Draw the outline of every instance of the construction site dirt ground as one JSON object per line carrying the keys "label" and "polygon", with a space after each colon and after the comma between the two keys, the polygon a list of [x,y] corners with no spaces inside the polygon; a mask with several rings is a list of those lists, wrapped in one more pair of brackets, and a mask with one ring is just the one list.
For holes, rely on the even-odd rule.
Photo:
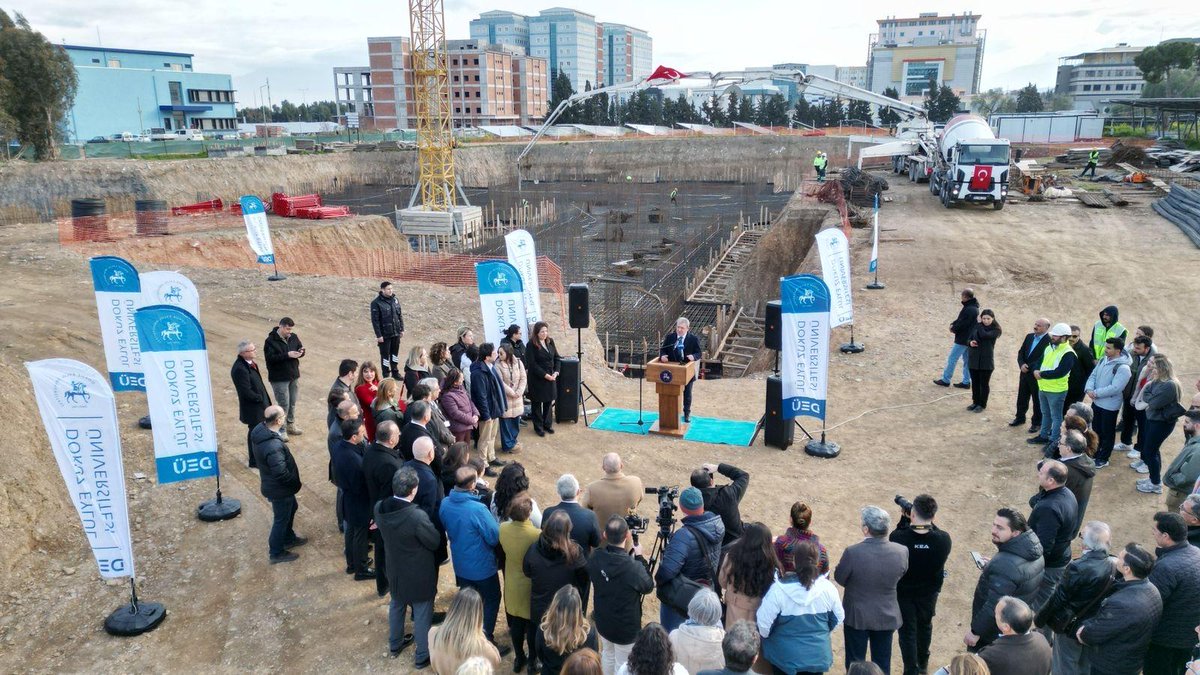
{"label": "construction site dirt ground", "polygon": [[[270,285],[263,272],[186,269],[200,290],[211,358],[226,495],[243,501],[241,518],[207,525],[194,518],[195,506],[214,492],[212,480],[155,486],[150,434],[135,427],[146,406],[141,394],[118,395],[141,597],[165,604],[169,617],[155,632],[133,639],[110,638],[100,628],[105,615],[129,598],[127,586],[101,582],[42,431],[22,361],[71,357],[104,368],[87,261],[58,246],[53,224],[0,227],[0,405],[6,420],[3,478],[0,488],[0,671],[126,672],[343,672],[411,669],[411,650],[399,662],[386,659],[387,601],[343,573],[342,541],[334,524],[334,488],[326,481],[325,395],[340,358],[376,359],[367,313],[373,281],[298,276]],[[1011,204],[999,213],[988,208],[943,208],[924,187],[894,182],[882,214],[880,274],[887,290],[865,292],[868,231],[853,231],[857,335],[865,353],[830,357],[829,439],[843,446],[840,458],[821,461],[793,448],[714,446],[590,430],[580,422],[544,439],[523,431],[521,455],[539,505],[552,505],[557,475],[572,471],[584,484],[599,477],[602,453],[617,450],[646,485],[681,485],[700,462],[732,462],[752,475],[741,513],[782,533],[793,500],[813,505],[813,526],[836,564],[846,547],[860,540],[858,507],[877,503],[898,517],[893,496],[930,492],[942,504],[937,521],[955,540],[935,623],[932,664],[942,664],[961,649],[977,576],[969,551],[992,552],[988,528],[996,507],[1025,504],[1036,488],[1037,449],[1025,444],[1024,428],[1009,428],[1016,388],[1015,354],[1021,339],[1040,315],[1090,328],[1100,306],[1117,304],[1125,326],[1153,325],[1159,350],[1173,358],[1189,397],[1200,365],[1191,304],[1200,294],[1200,252],[1174,227],[1143,205],[1094,211],[1073,203]],[[293,564],[268,565],[266,539],[271,517],[255,472],[246,468],[245,433],[226,371],[241,337],[261,341],[282,314],[293,317],[308,354],[303,362],[298,419],[306,433],[291,442],[304,482],[295,529],[311,539]],[[1002,324],[991,403],[984,414],[967,413],[968,392],[934,386],[952,341],[947,327],[958,311],[958,293],[969,285]],[[409,283],[399,290],[407,327],[402,347],[453,339],[455,326],[480,322],[475,291]],[[1135,474],[1118,460],[1097,475],[1088,516],[1110,522],[1117,545],[1133,540],[1152,547],[1150,519],[1163,500],[1134,491]],[[764,381],[761,377],[697,383],[694,414],[755,421],[763,411]],[[609,406],[637,407],[638,385],[590,363],[587,381]],[[449,567],[442,569],[438,608],[445,608],[454,587]],[[574,352],[575,337],[560,328],[555,334],[562,352]],[[1183,442],[1179,430],[1163,445],[1167,463]],[[841,671],[842,635],[834,633],[835,671]],[[643,621],[657,619],[657,601],[644,603]],[[509,644],[502,616],[497,639]],[[847,331],[837,329],[833,345],[846,341]],[[652,516],[654,503],[645,501],[640,512]],[[815,434],[821,425],[803,420]]]}

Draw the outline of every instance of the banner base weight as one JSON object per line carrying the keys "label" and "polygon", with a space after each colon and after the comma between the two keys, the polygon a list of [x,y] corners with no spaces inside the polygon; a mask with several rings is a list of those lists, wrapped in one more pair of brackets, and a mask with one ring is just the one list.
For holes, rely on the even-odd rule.
{"label": "banner base weight", "polygon": [[267,277],[267,280],[272,282],[285,280],[287,277],[284,275],[276,273]]}
{"label": "banner base weight", "polygon": [[860,353],[865,351],[865,347],[860,343],[850,342],[841,345],[839,349],[842,353]]}
{"label": "banner base weight", "polygon": [[886,285],[881,282],[875,281],[870,283],[865,286],[866,289],[875,290],[880,290],[886,288]]}
{"label": "banner base weight", "polygon": [[166,610],[162,604],[151,602],[126,603],[114,611],[105,619],[104,628],[107,633],[116,636],[136,636],[153,630],[159,626],[165,618]]}
{"label": "banner base weight", "polygon": [[838,444],[832,442],[824,441],[810,440],[805,446],[805,452],[812,456],[823,458],[836,458],[840,453],[840,448]]}
{"label": "banner base weight", "polygon": [[152,429],[152,422],[151,417],[148,415],[142,417],[138,420],[138,424],[139,428],[144,429]]}
{"label": "banner base weight", "polygon": [[228,520],[239,516],[241,512],[241,506],[239,500],[227,498],[215,498],[204,502],[197,507],[197,515],[200,520],[207,522],[212,522]]}

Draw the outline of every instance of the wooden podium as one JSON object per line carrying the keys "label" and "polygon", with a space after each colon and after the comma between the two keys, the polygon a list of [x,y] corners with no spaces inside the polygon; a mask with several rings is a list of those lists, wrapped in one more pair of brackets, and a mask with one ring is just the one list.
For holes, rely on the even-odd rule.
{"label": "wooden podium", "polygon": [[650,433],[681,437],[687,432],[688,425],[681,422],[684,389],[687,384],[697,377],[699,362],[693,361],[685,363],[663,362],[656,360],[646,364],[645,377],[655,383],[659,402],[658,410],[659,418],[650,428]]}

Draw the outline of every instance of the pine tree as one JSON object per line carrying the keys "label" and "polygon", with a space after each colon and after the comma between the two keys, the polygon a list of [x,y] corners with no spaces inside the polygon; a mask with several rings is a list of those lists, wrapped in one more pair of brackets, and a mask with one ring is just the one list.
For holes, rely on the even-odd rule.
{"label": "pine tree", "polygon": [[730,92],[727,104],[725,116],[725,122],[722,126],[731,126],[734,121],[740,121],[741,113],[741,109],[740,98],[736,92]]}
{"label": "pine tree", "polygon": [[[563,102],[575,94],[569,78],[560,68],[552,83],[550,99],[548,103],[548,111],[553,112]],[[564,110],[558,119],[556,123],[567,124],[578,122],[578,113],[574,110],[575,106],[571,106]]]}
{"label": "pine tree", "polygon": [[806,98],[799,96],[794,106],[792,116],[793,122],[798,126],[814,126],[812,108]]}
{"label": "pine tree", "polygon": [[[901,115],[890,108],[880,108],[878,115],[879,121],[881,126],[890,127],[897,125],[901,119]],[[892,87],[887,87],[884,91],[883,95],[891,99],[899,100],[900,95],[897,89]]]}
{"label": "pine tree", "polygon": [[1020,113],[1027,112],[1041,112],[1043,109],[1043,102],[1040,94],[1035,84],[1030,83],[1018,92],[1016,103],[1016,112]]}
{"label": "pine tree", "polygon": [[849,102],[847,109],[847,116],[850,120],[854,120],[873,124],[874,122],[870,104],[866,101],[857,100],[853,100]]}

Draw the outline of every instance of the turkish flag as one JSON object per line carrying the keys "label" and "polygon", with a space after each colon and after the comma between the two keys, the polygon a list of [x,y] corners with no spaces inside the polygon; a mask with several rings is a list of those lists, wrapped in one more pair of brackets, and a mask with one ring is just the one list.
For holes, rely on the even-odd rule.
{"label": "turkish flag", "polygon": [[650,80],[669,80],[674,81],[686,77],[686,75],[673,68],[659,65],[647,79]]}
{"label": "turkish flag", "polygon": [[992,167],[987,165],[977,165],[974,169],[969,185],[969,189],[973,191],[990,191],[992,179],[991,177],[992,171]]}

